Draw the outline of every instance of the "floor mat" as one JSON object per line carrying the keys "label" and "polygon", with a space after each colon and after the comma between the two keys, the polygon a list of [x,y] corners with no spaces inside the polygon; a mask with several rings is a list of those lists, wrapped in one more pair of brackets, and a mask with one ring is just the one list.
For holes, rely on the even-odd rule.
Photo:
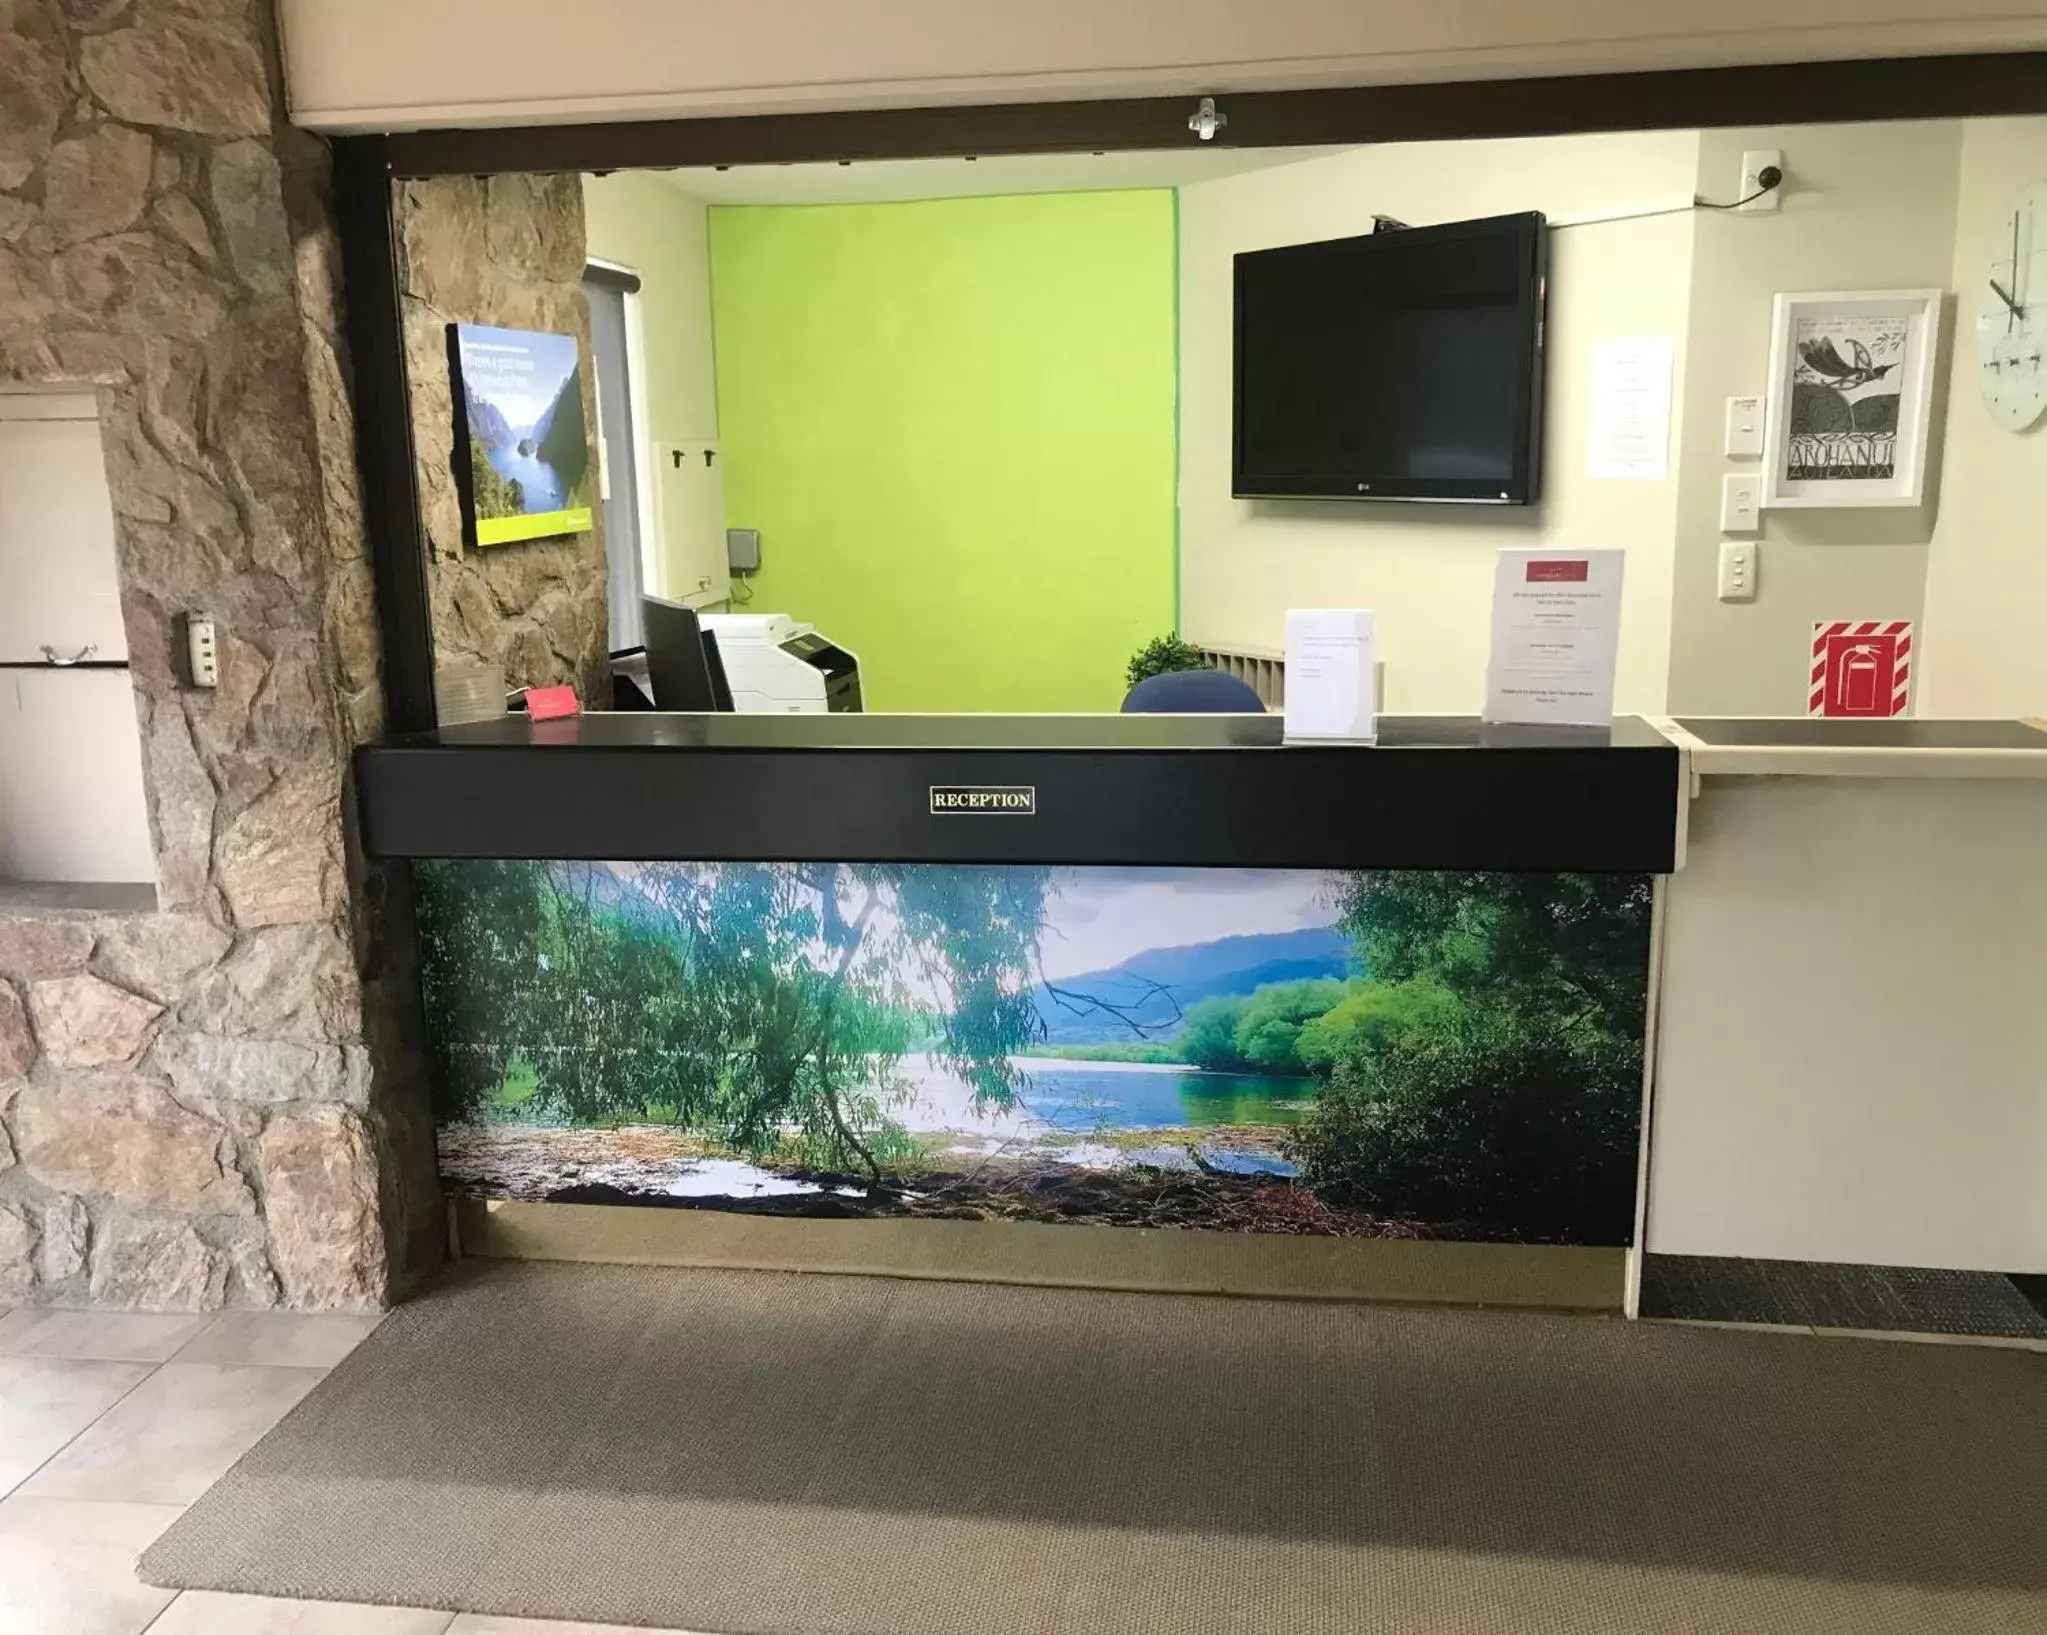
{"label": "floor mat", "polygon": [[1999,1273],[1812,1262],[1651,1254],[1644,1256],[1641,1301],[1643,1316],[1792,1324],[1867,1330],[1967,1336],[2047,1339],[2047,1321],[2014,1279]]}
{"label": "floor mat", "polygon": [[1299,1303],[751,1272],[504,1263],[470,1268],[395,1314],[146,1553],[141,1572],[153,1584],[758,1635],[1480,1635],[1988,1631],[2047,1626],[2047,1356],[2027,1350],[1918,1345],[1639,1324],[1604,1317]]}

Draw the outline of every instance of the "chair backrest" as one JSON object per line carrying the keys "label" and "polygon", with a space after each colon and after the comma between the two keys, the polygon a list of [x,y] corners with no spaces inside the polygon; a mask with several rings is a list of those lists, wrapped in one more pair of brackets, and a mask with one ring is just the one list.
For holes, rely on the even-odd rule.
{"label": "chair backrest", "polygon": [[1263,714],[1264,706],[1254,689],[1241,679],[1218,670],[1202,669],[1166,673],[1146,678],[1130,690],[1122,704],[1120,713],[1160,713]]}

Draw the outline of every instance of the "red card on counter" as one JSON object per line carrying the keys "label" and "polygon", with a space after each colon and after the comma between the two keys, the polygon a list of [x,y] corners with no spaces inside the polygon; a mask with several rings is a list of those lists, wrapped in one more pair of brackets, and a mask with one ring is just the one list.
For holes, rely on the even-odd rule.
{"label": "red card on counter", "polygon": [[546,720],[574,716],[580,714],[580,705],[574,686],[564,684],[554,686],[528,689],[525,695],[526,712],[531,720]]}

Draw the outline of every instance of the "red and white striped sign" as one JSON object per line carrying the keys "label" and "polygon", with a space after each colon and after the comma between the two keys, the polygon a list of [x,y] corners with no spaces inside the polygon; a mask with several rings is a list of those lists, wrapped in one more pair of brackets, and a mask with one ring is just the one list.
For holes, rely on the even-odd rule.
{"label": "red and white striped sign", "polygon": [[1815,624],[1812,643],[1808,712],[1810,716],[1879,718],[1901,716],[1908,710],[1912,621],[1888,621],[1834,621]]}

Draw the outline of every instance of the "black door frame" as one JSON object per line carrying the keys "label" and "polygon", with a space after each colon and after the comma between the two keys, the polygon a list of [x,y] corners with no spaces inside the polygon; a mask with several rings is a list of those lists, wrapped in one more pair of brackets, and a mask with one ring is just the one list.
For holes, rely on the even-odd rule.
{"label": "black door frame", "polygon": [[[388,732],[424,731],[435,726],[431,605],[405,358],[395,186],[437,176],[1189,148],[1203,145],[1188,124],[1195,98],[1172,97],[400,132],[333,139],[335,209],[343,256],[358,458],[376,592]],[[1226,121],[1214,145],[1253,148],[1538,136],[1637,130],[2047,114],[2047,51],[1215,95]]]}

